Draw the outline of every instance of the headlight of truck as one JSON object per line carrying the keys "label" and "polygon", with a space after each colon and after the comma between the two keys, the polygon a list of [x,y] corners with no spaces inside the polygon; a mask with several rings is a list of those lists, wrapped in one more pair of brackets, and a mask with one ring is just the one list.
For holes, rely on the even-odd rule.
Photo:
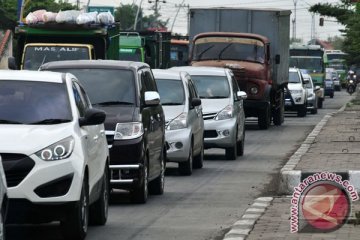
{"label": "headlight of truck", "polygon": [[291,94],[302,94],[303,90],[290,90]]}
{"label": "headlight of truck", "polygon": [[48,161],[60,160],[68,158],[72,153],[74,146],[74,138],[70,136],[47,147],[35,153],[37,156],[43,160]]}
{"label": "headlight of truck", "polygon": [[143,124],[139,122],[131,122],[127,123],[118,123],[116,126],[114,137],[114,140],[121,140],[134,139],[140,137],[144,132],[143,128]]}
{"label": "headlight of truck", "polygon": [[173,130],[182,129],[187,127],[187,113],[184,112],[182,113],[172,120],[170,121],[167,127],[167,130]]}
{"label": "headlight of truck", "polygon": [[233,117],[233,106],[231,105],[229,105],[224,108],[224,109],[219,112],[215,118],[215,120],[222,120],[229,119]]}

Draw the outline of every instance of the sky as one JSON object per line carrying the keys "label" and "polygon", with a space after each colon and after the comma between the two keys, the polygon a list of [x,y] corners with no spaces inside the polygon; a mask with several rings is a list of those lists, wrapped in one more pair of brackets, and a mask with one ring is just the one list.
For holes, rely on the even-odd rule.
{"label": "sky", "polygon": [[[320,2],[325,2],[324,0],[166,0],[165,4],[162,0],[158,0],[159,12],[164,20],[169,19],[168,29],[170,30],[173,25],[173,32],[186,35],[188,27],[187,19],[188,5],[190,8],[203,7],[221,7],[268,8],[278,8],[292,10],[291,19],[294,19],[294,1],[297,3],[296,18],[296,37],[303,39],[305,43],[310,39],[311,35],[312,17],[308,10],[310,6]],[[344,29],[344,27],[336,22],[336,19],[326,17],[323,28],[319,26],[319,15],[315,15],[315,36],[320,39],[325,40],[329,37],[338,36],[342,36],[338,29]],[[90,5],[95,6],[113,6],[117,7],[121,4],[130,4],[134,3],[139,5],[142,1],[142,7],[145,14],[146,15],[153,13],[150,9],[154,4],[154,0],[150,4],[148,0],[90,0]],[[341,2],[339,0],[327,0],[326,2],[333,3]],[[293,36],[293,29],[291,23],[290,31],[290,35]],[[84,0],[80,2],[85,5],[88,0]],[[182,3],[185,7],[179,7]],[[177,11],[179,11],[177,17],[175,18]],[[71,0],[68,2],[75,2],[77,1]]]}

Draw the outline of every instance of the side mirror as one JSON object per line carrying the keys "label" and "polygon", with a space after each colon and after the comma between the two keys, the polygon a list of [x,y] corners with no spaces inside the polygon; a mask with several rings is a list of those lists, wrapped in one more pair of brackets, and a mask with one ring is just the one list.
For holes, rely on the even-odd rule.
{"label": "side mirror", "polygon": [[13,70],[17,70],[18,69],[16,65],[16,62],[14,57],[9,57],[8,60],[8,68]]}
{"label": "side mirror", "polygon": [[90,108],[92,109],[87,109],[85,113],[85,116],[79,119],[79,123],[80,127],[85,126],[103,124],[106,118],[106,114],[104,111],[94,108]]}
{"label": "side mirror", "polygon": [[247,97],[247,96],[246,92],[242,91],[238,91],[237,93],[237,97],[241,98],[242,99],[246,99]]}
{"label": "side mirror", "polygon": [[310,83],[309,79],[303,79],[303,83],[306,84]]}
{"label": "side mirror", "polygon": [[201,105],[201,99],[197,98],[193,98],[191,102],[191,105],[194,107]]}
{"label": "side mirror", "polygon": [[160,104],[160,97],[158,93],[159,92],[153,91],[149,91],[145,92],[145,104],[148,106],[155,106]]}
{"label": "side mirror", "polygon": [[275,56],[275,62],[276,64],[280,64],[280,56],[281,55],[277,54]]}

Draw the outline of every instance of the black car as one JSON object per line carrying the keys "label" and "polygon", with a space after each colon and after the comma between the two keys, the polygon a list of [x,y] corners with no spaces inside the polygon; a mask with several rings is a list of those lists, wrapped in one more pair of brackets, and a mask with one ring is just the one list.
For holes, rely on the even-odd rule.
{"label": "black car", "polygon": [[165,139],[165,122],[164,115],[156,85],[151,69],[146,63],[125,61],[103,60],[77,60],[73,61],[49,62],[40,67],[42,71],[70,72],[76,76],[87,92],[92,105],[105,111],[107,115],[105,123],[106,133],[110,155],[110,186],[115,189],[122,189],[129,190],[132,202],[145,203],[149,193],[162,195],[164,188],[165,156],[166,152]]}

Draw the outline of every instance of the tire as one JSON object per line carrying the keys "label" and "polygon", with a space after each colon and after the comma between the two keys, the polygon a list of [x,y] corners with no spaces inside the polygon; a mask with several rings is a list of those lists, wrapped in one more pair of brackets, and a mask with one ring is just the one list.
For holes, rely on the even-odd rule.
{"label": "tire", "polygon": [[143,204],[147,202],[148,196],[148,157],[146,156],[144,160],[144,164],[142,169],[141,170],[141,174],[143,179],[141,182],[140,186],[137,187],[130,191],[131,202]]}
{"label": "tire", "polygon": [[260,129],[265,130],[269,128],[271,121],[271,113],[270,108],[268,105],[263,111],[259,113],[258,120],[258,125]]}
{"label": "tire", "polygon": [[274,125],[278,126],[282,125],[282,124],[284,121],[284,112],[285,110],[283,93],[281,93],[281,103],[279,108],[275,110],[274,109],[273,120]]}
{"label": "tire", "polygon": [[307,114],[307,106],[306,108],[307,104],[305,102],[297,111],[297,116],[300,117],[305,117]]}
{"label": "tire", "polygon": [[331,93],[330,96],[330,98],[334,98],[334,93]]}
{"label": "tire", "polygon": [[[6,230],[5,225],[5,213],[2,211],[6,210],[4,208],[4,206],[2,206],[0,217],[0,240],[4,240],[6,239],[5,234]],[[2,200],[5,201],[5,200],[6,199]]]}
{"label": "tire", "polygon": [[159,176],[149,183],[149,193],[155,195],[162,195],[164,192],[165,174],[166,167],[165,164],[164,148],[162,151],[160,162],[160,171]]}
{"label": "tire", "polygon": [[323,103],[324,99],[323,98],[319,98],[318,101],[318,109],[322,109],[323,107]]}
{"label": "tire", "polygon": [[244,128],[242,136],[242,139],[241,140],[237,142],[237,156],[242,156],[244,155],[245,139],[245,128]]}
{"label": "tire", "polygon": [[189,152],[189,156],[187,160],[188,161],[183,162],[179,162],[179,173],[182,175],[188,176],[192,174],[193,166],[193,142],[191,142],[190,150]]}
{"label": "tire", "polygon": [[88,179],[85,175],[82,185],[80,197],[79,201],[75,203],[75,206],[68,212],[66,221],[61,221],[61,228],[63,235],[66,239],[77,240],[81,240],[85,238],[87,233],[89,216],[89,194]]}
{"label": "tire", "polygon": [[317,108],[313,108],[315,109],[311,109],[310,113],[311,111],[311,114],[317,114],[318,110]]}
{"label": "tire", "polygon": [[236,160],[237,156],[237,135],[236,138],[235,142],[233,146],[225,149],[225,156],[227,160]]}
{"label": "tire", "polygon": [[101,192],[98,200],[91,205],[90,208],[90,224],[95,225],[104,225],[107,221],[108,214],[109,200],[110,189],[109,186],[109,168],[107,163],[105,166],[102,183]]}
{"label": "tire", "polygon": [[197,156],[194,157],[193,166],[194,169],[199,169],[203,167],[204,155],[204,143],[202,140],[202,144],[200,152]]}

